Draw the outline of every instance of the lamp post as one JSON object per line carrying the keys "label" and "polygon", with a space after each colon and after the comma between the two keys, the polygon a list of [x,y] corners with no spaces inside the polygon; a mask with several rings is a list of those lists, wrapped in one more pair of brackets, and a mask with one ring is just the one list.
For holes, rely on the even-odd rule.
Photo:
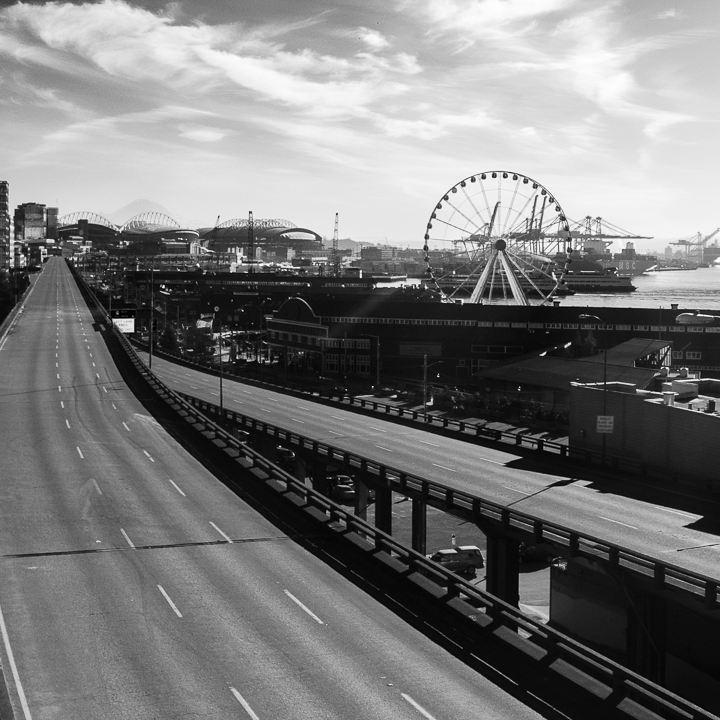
{"label": "lamp post", "polygon": [[[222,324],[220,324],[218,334],[218,350],[219,358],[218,356],[219,366],[219,399],[221,414],[223,410],[223,372],[222,349]],[[220,308],[217,306],[214,306],[213,321],[215,318],[215,314],[219,312]]]}
{"label": "lamp post", "polygon": [[423,414],[426,420],[427,418],[427,374],[428,368],[438,365],[442,363],[442,361],[438,361],[428,364],[427,359],[427,354],[423,354]]}
{"label": "lamp post", "polygon": [[[614,416],[607,416],[607,342],[603,342],[603,392],[602,415],[597,417],[596,431],[602,435],[602,441],[601,462],[604,466],[606,458],[606,440],[607,434],[613,432]],[[585,314],[580,314],[577,318],[582,322],[598,324],[604,324],[604,320],[597,315]]]}
{"label": "lamp post", "polygon": [[375,347],[375,387],[377,391],[380,387],[380,338],[378,335],[370,334],[364,334],[363,337],[374,339],[376,344]]}
{"label": "lamp post", "polygon": [[149,352],[148,365],[151,370],[152,366],[153,342],[154,309],[154,255],[151,261],[150,306],[150,317],[149,340],[148,348]]}

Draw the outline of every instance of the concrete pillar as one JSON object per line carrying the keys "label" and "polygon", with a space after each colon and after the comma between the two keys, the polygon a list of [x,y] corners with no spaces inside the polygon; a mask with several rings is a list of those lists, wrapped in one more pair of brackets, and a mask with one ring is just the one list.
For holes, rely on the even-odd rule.
{"label": "concrete pillar", "polygon": [[423,554],[426,554],[427,524],[427,506],[425,497],[421,495],[412,497],[412,521],[411,544],[413,549]]}
{"label": "concrete pillar", "polygon": [[631,592],[629,596],[627,652],[629,667],[642,675],[659,684],[664,684],[665,678],[666,635],[666,602],[663,598],[646,593]]}
{"label": "concrete pillar", "polygon": [[385,477],[383,473],[377,485],[376,491],[375,508],[375,526],[380,530],[388,534],[392,534],[392,494],[389,482]]}
{"label": "concrete pillar", "polygon": [[369,496],[369,489],[367,484],[359,477],[355,477],[355,504],[354,511],[356,516],[363,520],[367,520],[367,511]]}
{"label": "concrete pillar", "polygon": [[486,532],[487,541],[486,576],[486,590],[493,595],[515,606],[519,605],[519,541],[501,535],[495,532]]}

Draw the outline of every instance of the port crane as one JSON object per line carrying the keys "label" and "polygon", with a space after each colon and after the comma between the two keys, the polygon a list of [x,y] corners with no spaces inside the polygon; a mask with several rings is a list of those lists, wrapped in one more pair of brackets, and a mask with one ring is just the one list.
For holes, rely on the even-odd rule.
{"label": "port crane", "polygon": [[[704,236],[698,231],[692,238],[683,238],[669,244],[679,246],[685,248],[685,255],[686,259],[691,259],[700,263],[705,261],[705,248],[708,242],[720,232],[720,226],[710,233]],[[691,250],[691,248],[696,248],[696,250]]]}

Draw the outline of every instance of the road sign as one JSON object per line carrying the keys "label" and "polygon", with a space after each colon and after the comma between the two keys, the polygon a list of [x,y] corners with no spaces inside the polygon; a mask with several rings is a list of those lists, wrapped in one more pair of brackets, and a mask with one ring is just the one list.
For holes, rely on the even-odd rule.
{"label": "road sign", "polygon": [[598,415],[596,423],[596,432],[602,434],[612,434],[614,430],[614,416]]}

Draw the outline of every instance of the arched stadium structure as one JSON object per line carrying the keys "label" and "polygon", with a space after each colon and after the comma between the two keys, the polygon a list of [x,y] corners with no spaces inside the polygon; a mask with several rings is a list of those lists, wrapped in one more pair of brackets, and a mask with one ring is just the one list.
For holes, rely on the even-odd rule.
{"label": "arched stadium structure", "polygon": [[58,220],[58,239],[62,241],[76,241],[86,243],[90,242],[94,248],[104,248],[117,242],[120,228],[105,217],[97,213],[86,211],[79,211],[61,216]]}
{"label": "arched stadium structure", "polygon": [[203,228],[199,230],[201,239],[208,249],[218,252],[225,252],[232,248],[239,247],[247,250],[252,241],[254,247],[273,254],[282,254],[290,248],[295,251],[318,250],[324,246],[322,236],[308,228],[300,227],[291,221],[284,219],[255,219],[252,223],[252,234],[250,234],[250,223],[248,218],[234,218],[211,228]]}
{"label": "arched stadium structure", "polygon": [[81,211],[62,216],[59,220],[58,236],[62,240],[70,240],[90,244],[93,249],[115,249],[122,254],[151,254],[186,253],[191,252],[191,244],[197,244],[214,253],[241,252],[247,256],[251,243],[255,250],[280,257],[286,256],[289,248],[296,252],[321,250],[323,246],[323,237],[309,228],[301,227],[286,219],[257,219],[252,222],[252,235],[248,234],[250,225],[248,218],[235,218],[212,227],[196,229],[184,228],[173,218],[161,212],[146,212],[136,215],[119,227],[99,213]]}

